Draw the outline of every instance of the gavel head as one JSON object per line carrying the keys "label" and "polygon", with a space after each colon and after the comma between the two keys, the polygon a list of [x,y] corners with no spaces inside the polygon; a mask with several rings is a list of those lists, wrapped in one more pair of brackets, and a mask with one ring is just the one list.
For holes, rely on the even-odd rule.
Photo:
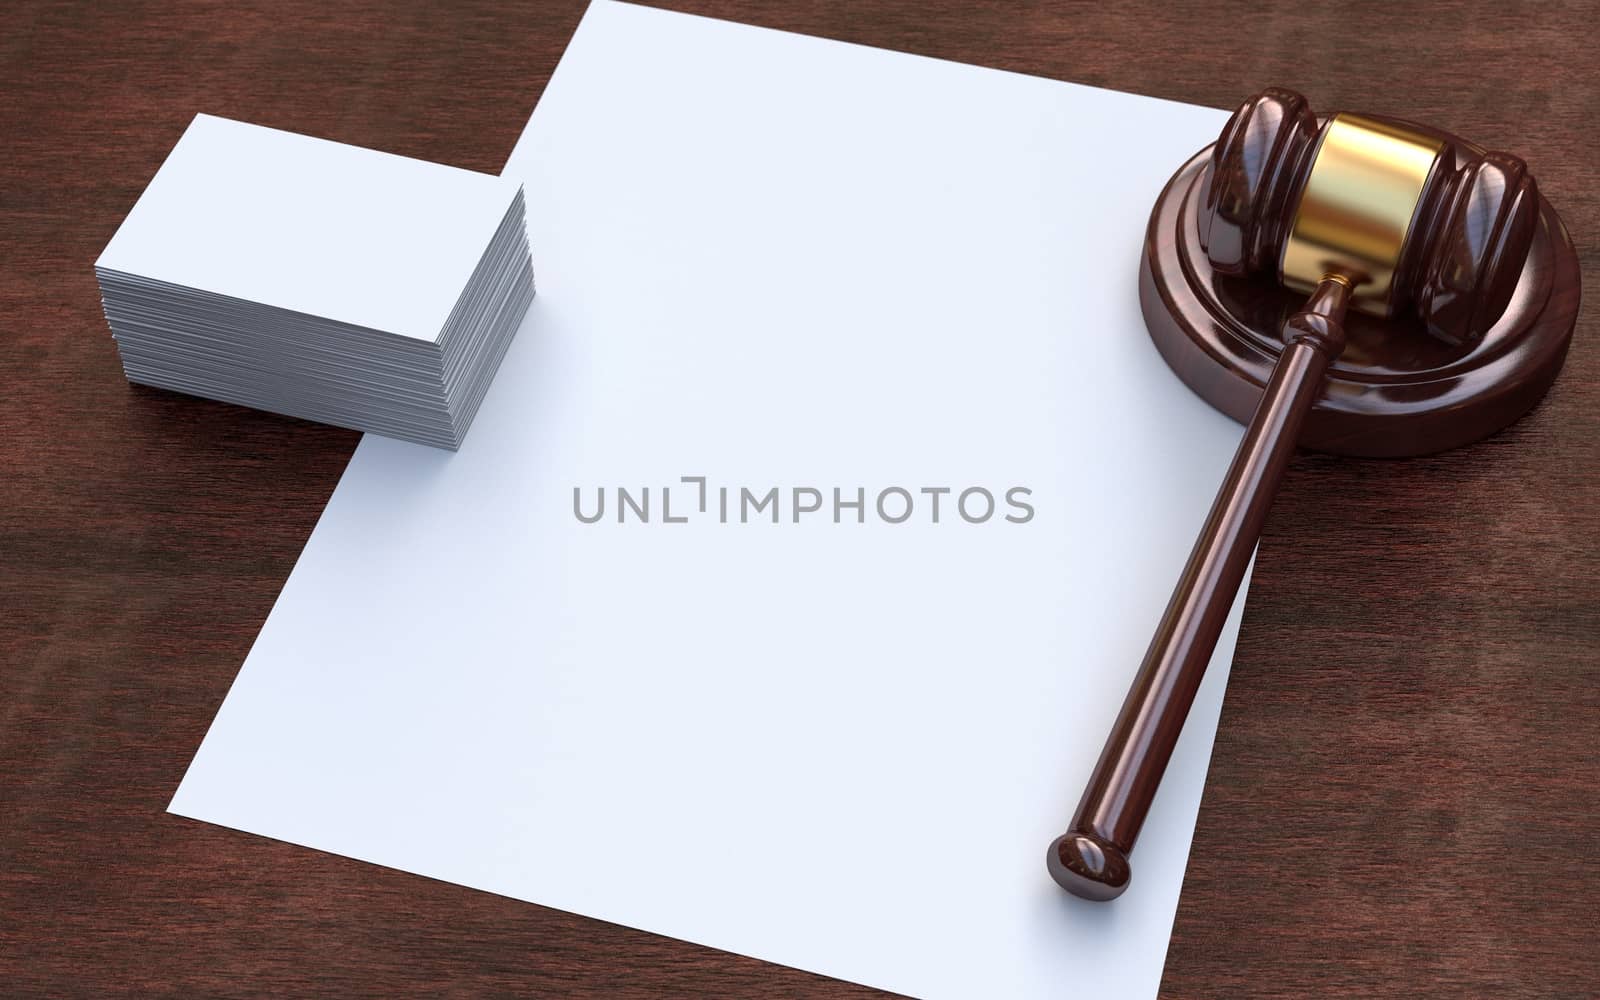
{"label": "gavel head", "polygon": [[1486,152],[1454,136],[1405,122],[1341,113],[1320,120],[1297,92],[1273,87],[1245,101],[1231,116],[1215,146],[1197,214],[1201,244],[1215,270],[1225,275],[1270,275],[1288,287],[1308,291],[1329,274],[1342,275],[1355,286],[1351,307],[1377,316],[1415,315],[1431,334],[1450,343],[1477,343],[1494,324],[1509,303],[1529,252],[1540,209],[1535,181],[1521,160],[1506,153]]}

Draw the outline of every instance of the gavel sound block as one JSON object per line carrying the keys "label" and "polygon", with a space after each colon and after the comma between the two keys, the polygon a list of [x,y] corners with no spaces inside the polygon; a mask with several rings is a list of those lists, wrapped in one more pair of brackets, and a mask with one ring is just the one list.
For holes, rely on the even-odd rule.
{"label": "gavel sound block", "polygon": [[1139,288],[1145,321],[1156,346],[1178,376],[1208,402],[1248,428],[1068,829],[1047,851],[1047,870],[1068,891],[1093,901],[1115,898],[1130,884],[1130,854],[1236,594],[1279,481],[1296,445],[1351,456],[1406,458],[1468,444],[1511,424],[1542,399],[1564,361],[1581,297],[1579,265],[1571,239],[1520,159],[1411,122],[1347,114],[1318,116],[1292,91],[1271,88],[1242,103],[1216,142],[1180,167],[1153,208],[1142,256]]}

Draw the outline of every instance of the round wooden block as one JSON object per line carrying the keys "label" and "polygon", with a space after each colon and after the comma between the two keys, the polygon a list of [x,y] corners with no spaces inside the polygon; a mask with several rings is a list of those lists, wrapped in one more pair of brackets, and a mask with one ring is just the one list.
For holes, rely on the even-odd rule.
{"label": "round wooden block", "polygon": [[[1539,227],[1516,289],[1500,320],[1477,345],[1450,345],[1432,337],[1415,318],[1381,319],[1351,312],[1346,319],[1347,347],[1329,371],[1325,391],[1306,419],[1300,445],[1331,453],[1372,457],[1401,457],[1428,454],[1476,441],[1516,421],[1544,396],[1564,361],[1580,301],[1580,270],[1575,249],[1556,211],[1541,197]],[[1200,245],[1196,216],[1203,177],[1210,168],[1210,146],[1186,163],[1168,183],[1153,209],[1142,254],[1139,289],[1146,324],[1159,351],[1182,380],[1210,404],[1242,423],[1249,421],[1280,351],[1282,323],[1304,305],[1305,298],[1265,278],[1236,278],[1215,273]]]}

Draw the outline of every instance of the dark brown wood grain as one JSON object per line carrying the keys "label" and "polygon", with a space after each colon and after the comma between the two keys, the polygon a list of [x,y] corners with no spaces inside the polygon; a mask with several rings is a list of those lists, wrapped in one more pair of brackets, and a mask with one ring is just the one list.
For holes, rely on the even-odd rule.
{"label": "dark brown wood grain", "polygon": [[[201,110],[486,171],[499,170],[581,14],[580,3],[396,2],[10,2],[0,9],[0,805],[0,993],[7,996],[208,995],[870,996],[865,989],[169,816],[163,809],[356,443],[355,434],[126,385],[102,319],[90,264],[194,112]],[[1509,431],[1456,452],[1401,462],[1298,456],[1265,529],[1164,980],[1169,997],[1596,996],[1600,986],[1600,444],[1600,319],[1582,313],[1567,368],[1547,399]],[[1600,64],[1592,40],[1594,5],[1204,5],[1183,2],[1006,6],[965,3],[707,0],[670,6],[791,30],[1225,108],[1269,82],[1298,88],[1317,104],[1426,121],[1523,156],[1574,235],[1588,288],[1598,290]]]}

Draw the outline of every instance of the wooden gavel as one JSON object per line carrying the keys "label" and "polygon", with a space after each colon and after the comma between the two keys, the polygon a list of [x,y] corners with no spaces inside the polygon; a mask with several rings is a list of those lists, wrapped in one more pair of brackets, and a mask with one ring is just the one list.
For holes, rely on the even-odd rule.
{"label": "wooden gavel", "polygon": [[1521,159],[1481,150],[1449,134],[1403,122],[1342,113],[1319,119],[1298,93],[1271,88],[1243,103],[1230,118],[1190,193],[1185,219],[1216,276],[1254,280],[1274,296],[1274,284],[1310,294],[1303,308],[1283,322],[1278,355],[1253,416],[1066,832],[1050,845],[1046,863],[1053,878],[1070,892],[1093,901],[1115,898],[1129,885],[1131,853],[1251,557],[1268,510],[1306,419],[1346,344],[1347,309],[1380,318],[1397,338],[1429,336],[1470,351],[1504,314],[1525,268],[1543,202]]}

